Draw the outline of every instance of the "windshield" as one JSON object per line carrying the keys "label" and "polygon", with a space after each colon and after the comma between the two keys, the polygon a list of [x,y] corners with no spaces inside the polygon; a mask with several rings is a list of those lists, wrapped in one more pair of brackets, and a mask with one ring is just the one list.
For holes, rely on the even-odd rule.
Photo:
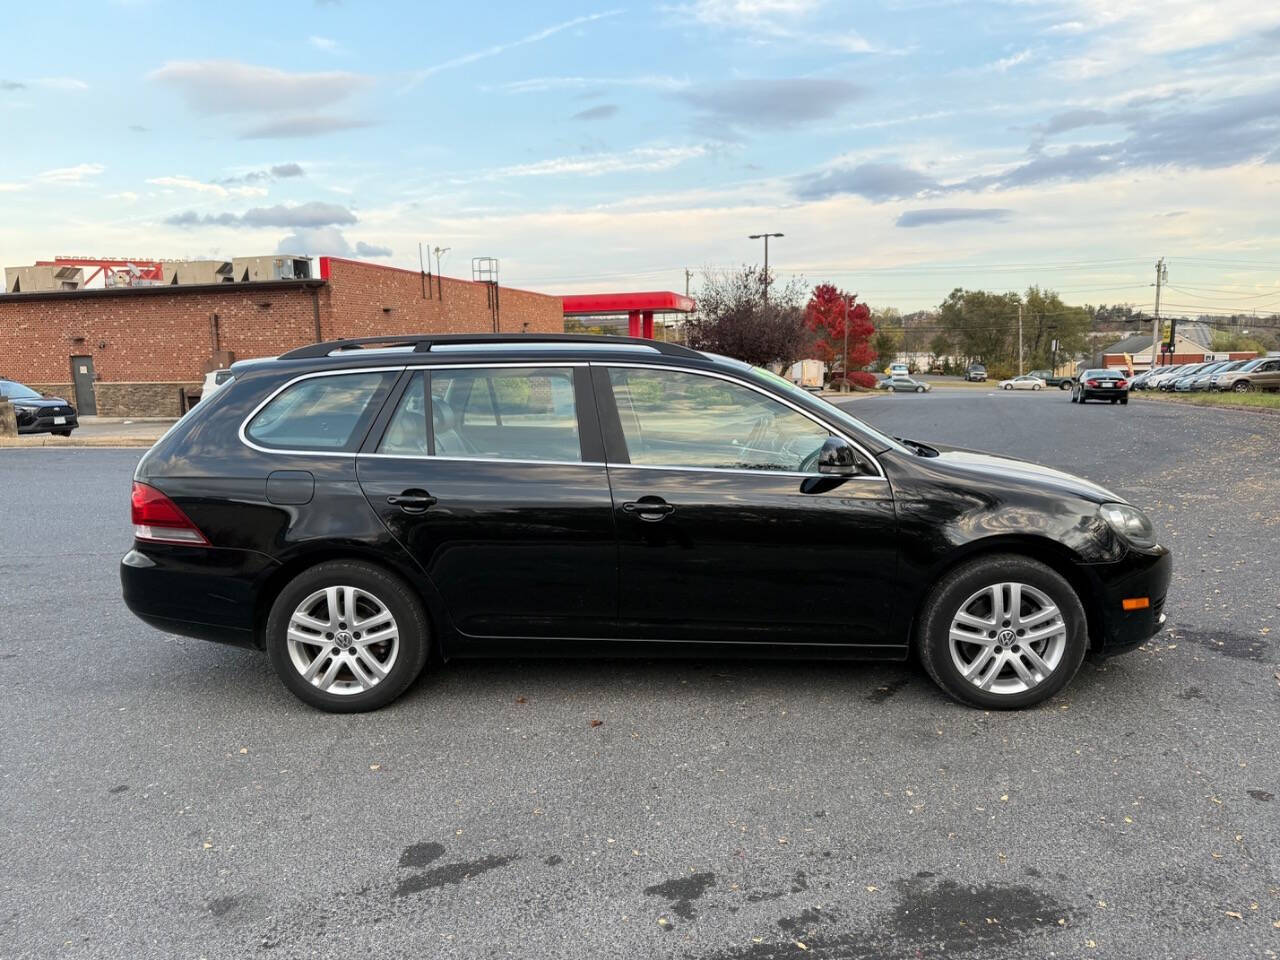
{"label": "windshield", "polygon": [[[809,410],[814,399],[813,395],[795,385],[788,380],[769,371],[728,357],[707,353],[706,355],[737,370],[747,372],[762,378],[781,392],[794,399],[797,404]],[[864,421],[850,415],[840,407],[828,402],[824,414],[836,424],[843,424],[885,448],[909,455],[914,455],[912,451],[895,439],[871,427]]]}
{"label": "windshield", "polygon": [[1262,363],[1265,357],[1259,357],[1248,361],[1245,365],[1239,368],[1242,371],[1250,371]]}
{"label": "windshield", "polygon": [[42,395],[28,387],[20,383],[12,381],[0,381],[0,394],[11,399],[42,399]]}

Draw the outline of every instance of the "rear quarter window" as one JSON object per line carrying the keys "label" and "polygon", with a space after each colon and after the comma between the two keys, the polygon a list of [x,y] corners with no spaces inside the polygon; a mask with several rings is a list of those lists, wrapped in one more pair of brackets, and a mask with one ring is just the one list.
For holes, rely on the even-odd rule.
{"label": "rear quarter window", "polygon": [[244,430],[246,438],[259,446],[281,450],[308,450],[328,452],[354,452],[358,447],[397,376],[398,371],[378,371],[315,376],[300,380],[286,387],[255,414]]}

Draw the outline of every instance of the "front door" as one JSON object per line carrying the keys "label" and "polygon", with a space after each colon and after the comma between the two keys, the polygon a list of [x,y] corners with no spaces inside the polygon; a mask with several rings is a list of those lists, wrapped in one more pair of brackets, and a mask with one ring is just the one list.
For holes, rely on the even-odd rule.
{"label": "front door", "polygon": [[687,370],[618,365],[593,370],[605,436],[620,549],[620,635],[635,639],[901,646],[889,635],[897,562],[895,510],[889,485],[870,456],[862,457],[861,474],[848,478],[820,475],[816,467],[817,454],[831,430],[797,408],[742,382]]}
{"label": "front door", "polygon": [[81,416],[91,416],[96,415],[96,399],[94,389],[95,376],[92,356],[74,356],[70,357],[77,413]]}
{"label": "front door", "polygon": [[612,636],[617,614],[617,552],[608,479],[586,365],[559,364],[551,366],[452,367],[410,371],[384,431],[374,437],[358,459],[358,475],[364,493],[393,535],[412,553],[440,595],[456,628],[465,636],[587,639]]}

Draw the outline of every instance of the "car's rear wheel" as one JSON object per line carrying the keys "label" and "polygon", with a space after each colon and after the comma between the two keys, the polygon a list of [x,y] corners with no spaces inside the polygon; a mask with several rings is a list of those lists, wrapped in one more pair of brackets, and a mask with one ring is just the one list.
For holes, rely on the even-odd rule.
{"label": "car's rear wheel", "polygon": [[1064,381],[1059,384],[1059,390],[1066,390],[1071,389],[1070,382]]}
{"label": "car's rear wheel", "polygon": [[1119,402],[1123,405],[1127,405],[1129,401],[1127,396],[1123,398],[1121,398]]}
{"label": "car's rear wheel", "polygon": [[925,603],[918,627],[917,641],[922,662],[930,676],[954,699],[983,708],[1012,709],[1038,704],[1062,690],[1078,670],[1087,648],[1085,614],[1079,598],[1069,583],[1053,569],[1037,561],[1017,555],[998,555],[978,558],[951,571],[934,587]]}
{"label": "car's rear wheel", "polygon": [[293,578],[276,598],[267,621],[266,646],[274,669],[291,692],[310,705],[329,712],[359,712],[380,708],[399,696],[421,672],[427,657],[429,626],[420,601],[400,579],[370,563],[343,560],[320,563]]}
{"label": "car's rear wheel", "polygon": [[52,431],[53,434],[64,437],[70,437],[72,432],[69,428],[66,430],[56,430]]}

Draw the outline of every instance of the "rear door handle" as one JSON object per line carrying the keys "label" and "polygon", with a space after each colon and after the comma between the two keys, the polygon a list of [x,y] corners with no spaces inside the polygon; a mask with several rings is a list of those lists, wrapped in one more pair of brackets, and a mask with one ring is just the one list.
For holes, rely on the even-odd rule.
{"label": "rear door handle", "polygon": [[416,514],[422,513],[438,502],[438,498],[423,490],[411,489],[403,491],[400,495],[391,495],[387,497],[387,504],[398,507],[405,513]]}
{"label": "rear door handle", "polygon": [[675,511],[675,507],[659,498],[655,497],[636,501],[624,502],[621,509],[626,513],[636,515],[639,519],[650,522],[660,521]]}

